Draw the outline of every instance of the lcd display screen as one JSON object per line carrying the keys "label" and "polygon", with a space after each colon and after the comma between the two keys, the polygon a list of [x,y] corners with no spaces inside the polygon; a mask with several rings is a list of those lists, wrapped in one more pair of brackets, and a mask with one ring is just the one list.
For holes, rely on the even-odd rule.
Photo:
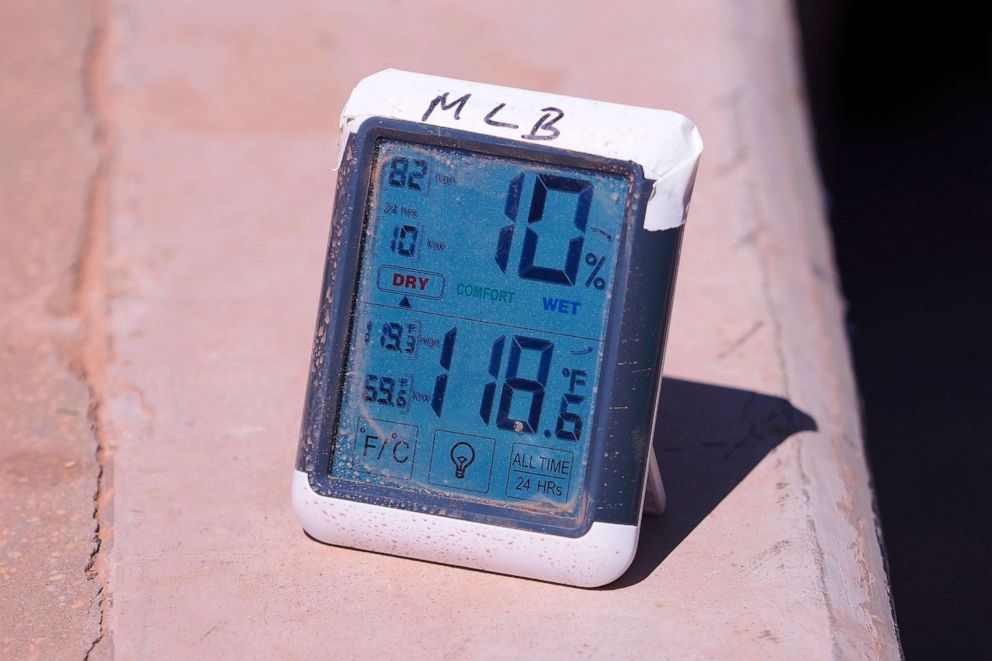
{"label": "lcd display screen", "polygon": [[623,174],[545,164],[459,149],[381,138],[375,150],[344,381],[329,470],[334,478],[562,516],[575,516],[582,498],[614,275],[630,183]]}

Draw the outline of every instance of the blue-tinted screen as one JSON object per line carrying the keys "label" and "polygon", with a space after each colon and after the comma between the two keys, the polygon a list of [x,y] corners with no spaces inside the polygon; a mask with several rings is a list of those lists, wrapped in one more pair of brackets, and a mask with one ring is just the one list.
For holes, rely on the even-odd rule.
{"label": "blue-tinted screen", "polygon": [[564,516],[575,516],[581,499],[614,272],[629,183],[622,175],[541,164],[455,149],[384,140],[376,148],[344,390],[331,465],[333,477]]}

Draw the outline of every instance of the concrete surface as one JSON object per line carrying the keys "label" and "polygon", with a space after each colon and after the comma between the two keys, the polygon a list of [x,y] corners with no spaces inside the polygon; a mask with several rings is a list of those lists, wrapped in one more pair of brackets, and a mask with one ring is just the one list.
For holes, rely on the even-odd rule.
{"label": "concrete surface", "polygon": [[99,472],[96,457],[97,443],[90,426],[91,402],[84,345],[89,334],[83,319],[85,268],[93,182],[99,159],[88,102],[86,79],[93,22],[89,7],[79,3],[25,0],[6,0],[0,4],[0,270],[0,659],[81,658],[99,633],[101,582],[90,580],[89,563],[97,544],[93,507]]}
{"label": "concrete surface", "polygon": [[[85,384],[74,381],[82,403],[91,389],[103,473],[97,501],[101,543],[88,593],[105,589],[98,639],[81,626],[64,648],[123,658],[343,657],[646,657],[897,658],[899,653],[876,534],[839,300],[809,136],[790,3],[728,0],[649,3],[232,2],[117,0],[96,9],[90,111],[103,132],[84,144],[84,165],[102,157],[95,184],[77,319],[86,319],[89,339],[74,337],[93,365]],[[669,514],[647,522],[635,567],[618,584],[593,592],[319,545],[303,535],[289,507],[289,488],[332,197],[337,115],[352,84],[367,73],[389,66],[682,111],[699,124],[706,146],[687,231],[667,362],[659,453],[669,490]],[[12,600],[44,618],[61,612],[35,601],[34,587],[17,583]],[[69,434],[50,430],[45,440],[64,453]],[[96,475],[90,465],[84,504],[92,512]],[[53,276],[40,276],[23,290],[34,296]],[[61,392],[53,387],[43,393],[42,407]]]}

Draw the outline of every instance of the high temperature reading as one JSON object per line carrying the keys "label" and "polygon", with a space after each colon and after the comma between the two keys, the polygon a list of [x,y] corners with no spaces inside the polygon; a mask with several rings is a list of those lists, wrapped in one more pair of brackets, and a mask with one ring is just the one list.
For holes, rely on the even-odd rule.
{"label": "high temperature reading", "polygon": [[382,139],[376,149],[353,324],[348,348],[347,372],[331,464],[333,477],[569,516],[574,515],[581,499],[614,273],[629,184],[625,176],[499,157],[463,150]]}

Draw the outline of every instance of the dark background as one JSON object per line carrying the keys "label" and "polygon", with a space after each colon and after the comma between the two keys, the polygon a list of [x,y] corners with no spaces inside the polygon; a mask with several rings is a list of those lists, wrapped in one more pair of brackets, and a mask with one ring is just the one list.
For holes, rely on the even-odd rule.
{"label": "dark background", "polygon": [[992,657],[990,496],[992,425],[992,274],[988,230],[992,216],[992,2],[934,2],[923,7],[837,0],[796,0],[821,170],[827,191],[837,259],[848,306],[848,323],[862,402],[866,439],[902,645],[908,658]]}

